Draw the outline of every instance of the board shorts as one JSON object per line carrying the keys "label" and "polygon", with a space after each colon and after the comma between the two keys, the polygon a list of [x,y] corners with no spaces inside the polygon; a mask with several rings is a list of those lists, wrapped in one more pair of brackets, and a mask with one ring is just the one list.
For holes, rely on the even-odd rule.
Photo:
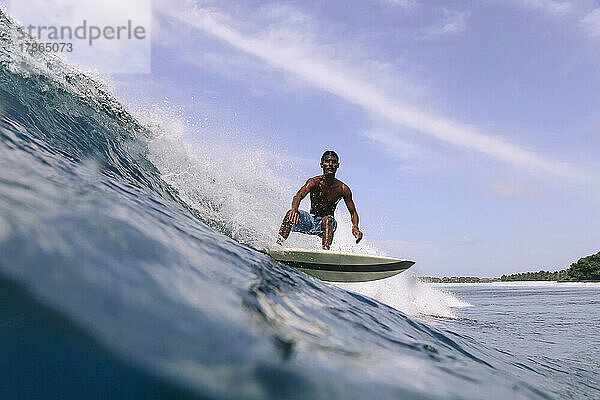
{"label": "board shorts", "polygon": [[[320,237],[323,235],[322,225],[322,221],[323,217],[319,216],[314,216],[303,210],[299,210],[300,220],[297,224],[293,224],[291,230],[294,232],[298,232],[311,235],[316,235]],[[331,216],[333,219],[333,229],[335,233],[337,227],[337,223],[335,219]]]}

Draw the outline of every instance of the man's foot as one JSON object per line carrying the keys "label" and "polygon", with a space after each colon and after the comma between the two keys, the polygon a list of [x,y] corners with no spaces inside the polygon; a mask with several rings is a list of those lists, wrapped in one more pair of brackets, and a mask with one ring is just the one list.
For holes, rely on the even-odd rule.
{"label": "man's foot", "polygon": [[276,244],[282,246],[284,241],[286,240],[280,235],[278,235],[278,237],[276,241]]}

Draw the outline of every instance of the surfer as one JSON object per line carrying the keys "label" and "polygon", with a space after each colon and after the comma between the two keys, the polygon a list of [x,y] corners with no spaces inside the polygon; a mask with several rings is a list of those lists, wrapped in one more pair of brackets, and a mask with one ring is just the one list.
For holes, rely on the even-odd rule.
{"label": "surfer", "polygon": [[[356,238],[357,245],[364,235],[358,228],[359,217],[352,199],[352,194],[348,186],[335,177],[339,164],[339,157],[334,151],[328,150],[323,153],[320,164],[323,171],[322,175],[309,178],[292,199],[292,208],[286,213],[279,231],[277,243],[281,245],[289,236],[291,231],[320,236],[322,240],[322,248],[326,250],[330,248],[337,225],[333,215],[339,201],[343,198],[351,216],[352,224],[352,233]],[[302,210],[298,210],[301,200],[310,193],[311,206],[310,213]]]}

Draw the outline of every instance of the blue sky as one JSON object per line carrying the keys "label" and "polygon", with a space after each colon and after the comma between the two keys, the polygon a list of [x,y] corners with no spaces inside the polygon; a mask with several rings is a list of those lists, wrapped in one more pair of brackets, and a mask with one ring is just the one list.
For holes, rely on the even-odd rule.
{"label": "blue sky", "polygon": [[117,94],[133,105],[161,104],[165,98],[188,117],[212,127],[283,149],[307,175],[319,174],[318,159],[323,150],[333,148],[342,156],[338,175],[353,191],[365,237],[391,255],[416,259],[420,274],[493,276],[530,270],[565,268],[578,258],[598,251],[600,164],[596,155],[600,140],[600,4],[595,1],[514,0],[432,1],[402,0],[325,1],[211,1],[153,2],[152,67],[151,75],[113,75]]}

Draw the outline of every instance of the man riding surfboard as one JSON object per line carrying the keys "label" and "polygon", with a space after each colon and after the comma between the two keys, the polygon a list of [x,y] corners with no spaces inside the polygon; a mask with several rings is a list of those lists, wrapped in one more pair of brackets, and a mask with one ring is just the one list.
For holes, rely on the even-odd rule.
{"label": "man riding surfboard", "polygon": [[[292,208],[286,213],[279,231],[278,244],[282,244],[289,236],[291,231],[320,236],[322,240],[322,248],[329,251],[337,225],[333,216],[338,202],[343,198],[351,216],[352,224],[352,233],[356,238],[358,244],[364,235],[358,228],[359,218],[349,187],[334,177],[340,164],[338,155],[332,149],[323,153],[320,164],[323,171],[322,175],[309,178],[292,199]],[[310,213],[298,209],[301,201],[309,192],[311,203]]]}

